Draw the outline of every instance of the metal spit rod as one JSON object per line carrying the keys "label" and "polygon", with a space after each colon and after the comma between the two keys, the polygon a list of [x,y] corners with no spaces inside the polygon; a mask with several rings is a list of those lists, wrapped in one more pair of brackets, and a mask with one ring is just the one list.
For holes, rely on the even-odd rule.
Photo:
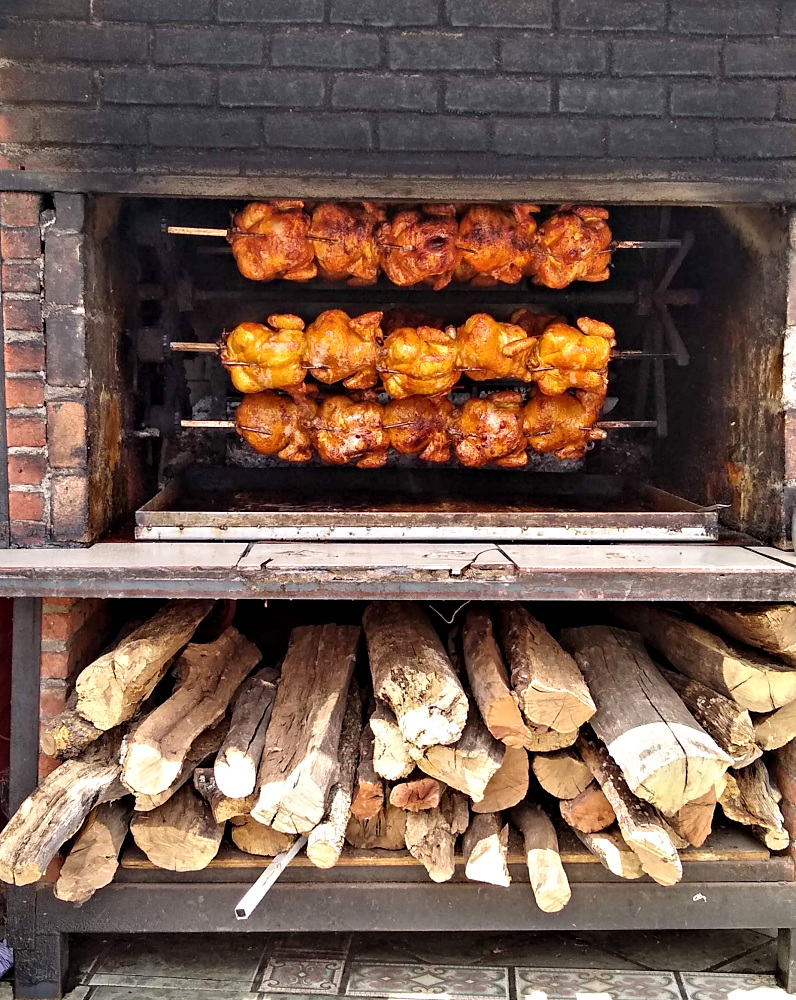
{"label": "metal spit rod", "polygon": [[[234,420],[194,420],[184,419],[180,421],[181,428],[187,428],[211,430],[233,430],[237,427]],[[611,430],[620,429],[654,428],[658,425],[656,420],[616,420],[614,421],[599,421],[594,426],[598,428]]]}

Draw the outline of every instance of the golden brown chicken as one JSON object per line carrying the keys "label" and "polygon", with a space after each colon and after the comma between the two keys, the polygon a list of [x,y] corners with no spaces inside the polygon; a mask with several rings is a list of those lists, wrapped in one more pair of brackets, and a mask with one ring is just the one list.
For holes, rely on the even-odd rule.
{"label": "golden brown chicken", "polygon": [[382,343],[381,312],[371,312],[352,318],[342,310],[334,309],[323,312],[307,328],[304,361],[312,375],[324,384],[342,381],[347,388],[358,389],[370,388],[378,383],[377,365]]}
{"label": "golden brown chicken", "polygon": [[535,344],[535,339],[529,337],[522,328],[514,324],[497,321],[485,313],[471,315],[457,331],[458,355],[458,364],[461,371],[476,381],[504,378],[532,380],[526,364]]}
{"label": "golden brown chicken", "polygon": [[459,280],[471,280],[472,284],[485,287],[500,282],[512,284],[519,282],[532,260],[537,226],[532,214],[540,210],[537,205],[515,204],[508,209],[497,205],[474,205],[469,207],[459,223],[458,244],[463,256],[454,276]]}
{"label": "golden brown chicken", "polygon": [[380,468],[386,463],[389,444],[389,433],[383,427],[383,408],[378,402],[368,399],[359,400],[348,396],[329,396],[321,403],[314,421],[312,437],[313,444],[319,456],[324,462],[334,465],[344,465],[354,461],[358,469]]}
{"label": "golden brown chicken", "polygon": [[413,396],[403,399],[391,399],[384,408],[384,428],[388,431],[391,447],[400,454],[417,454],[421,460],[433,463],[444,463],[450,460],[449,428],[456,411],[454,404],[444,397]]}
{"label": "golden brown chicken", "polygon": [[457,365],[457,330],[452,325],[442,330],[431,327],[422,326],[400,328],[393,331],[384,341],[384,351],[379,370],[385,390],[394,398],[401,399],[415,395],[438,395],[447,393],[458,381],[461,373]]}
{"label": "golden brown chicken", "polygon": [[611,255],[608,249],[612,238],[611,230],[605,221],[608,217],[607,210],[592,206],[561,205],[538,229],[534,258],[525,273],[533,275],[533,283],[555,289],[562,289],[574,281],[600,282],[608,279]]}
{"label": "golden brown chicken", "polygon": [[267,389],[285,389],[298,386],[304,381],[303,357],[305,348],[304,322],[298,317],[290,314],[275,314],[268,317],[268,326],[249,322],[241,323],[226,336],[220,355],[221,361],[228,370],[235,389],[245,393],[252,393]]}
{"label": "golden brown chicken", "polygon": [[607,383],[607,369],[611,348],[615,343],[614,330],[610,325],[584,316],[577,320],[578,330],[563,322],[553,322],[546,327],[543,334],[537,341],[529,359],[534,379],[542,392],[548,395],[557,395],[572,387],[600,392]]}
{"label": "golden brown chicken", "polygon": [[312,422],[318,406],[310,395],[299,395],[293,398],[267,390],[246,395],[236,409],[236,428],[241,437],[257,452],[264,455],[276,455],[281,459],[292,462],[306,462],[312,457],[311,436]]}
{"label": "golden brown chicken", "polygon": [[490,394],[485,397],[468,399],[457,411],[449,432],[454,444],[455,456],[466,467],[478,467],[491,463],[505,468],[521,467],[527,464],[527,443],[523,427],[524,415],[521,395],[513,391],[503,391]]}
{"label": "golden brown chicken", "polygon": [[457,225],[454,205],[424,205],[421,209],[397,212],[391,221],[380,225],[377,235],[380,251],[381,266],[389,280],[401,287],[425,282],[438,291],[449,283],[461,258],[457,245]]}
{"label": "golden brown chicken", "polygon": [[442,330],[445,326],[444,320],[439,316],[410,308],[396,308],[385,312],[382,321],[382,331],[385,338],[398,328],[427,326]]}
{"label": "golden brown chicken", "polygon": [[527,308],[521,308],[514,311],[509,318],[510,322],[522,328],[530,337],[539,338],[550,324],[555,322],[566,323],[565,316],[543,313],[539,313]]}
{"label": "golden brown chicken", "polygon": [[594,427],[605,399],[605,391],[593,393],[580,390],[575,393],[568,392],[555,396],[547,396],[534,389],[533,395],[524,408],[524,427],[530,447],[539,453],[554,453],[558,459],[579,459],[583,457],[592,442],[604,439],[607,435],[605,430]]}
{"label": "golden brown chicken", "polygon": [[229,238],[234,257],[243,276],[252,280],[269,281],[278,278],[295,281],[307,281],[317,276],[317,268],[314,258],[314,248],[308,237],[311,217],[303,210],[303,201],[277,200],[251,203],[234,216]]}
{"label": "golden brown chicken", "polygon": [[317,205],[312,214],[310,236],[321,278],[332,281],[347,280],[348,285],[354,287],[368,286],[376,282],[379,271],[379,251],[375,237],[376,229],[385,219],[384,206],[365,202],[358,205],[332,202],[325,202]]}

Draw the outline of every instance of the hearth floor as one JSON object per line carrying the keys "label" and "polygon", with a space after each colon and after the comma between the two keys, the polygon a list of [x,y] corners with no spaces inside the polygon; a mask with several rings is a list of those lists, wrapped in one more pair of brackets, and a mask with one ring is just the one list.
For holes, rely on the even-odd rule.
{"label": "hearth floor", "polygon": [[226,935],[160,935],[72,939],[69,1000],[248,1000],[287,996],[294,1000],[326,996],[407,1000],[611,1000],[785,1000],[789,995],[777,987],[773,976],[776,946],[774,932],[740,931],[681,931],[677,932],[489,933]]}

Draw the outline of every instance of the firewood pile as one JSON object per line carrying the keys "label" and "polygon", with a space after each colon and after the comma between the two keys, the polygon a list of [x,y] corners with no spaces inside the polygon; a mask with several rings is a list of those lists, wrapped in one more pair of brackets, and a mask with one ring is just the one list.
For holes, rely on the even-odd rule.
{"label": "firewood pile", "polygon": [[787,848],[790,842],[764,752],[779,749],[796,737],[796,607],[782,605],[691,605],[684,614],[651,603],[606,605],[604,623],[567,627],[553,634],[520,603],[467,604],[449,626],[418,602],[373,602],[365,608],[361,626],[328,624],[295,626],[280,663],[264,662],[260,649],[232,624],[208,642],[191,641],[214,606],[212,600],[170,601],[80,673],[66,710],[42,729],[42,749],[63,761],[21,806],[0,836],[0,880],[20,886],[38,881],[66,844],[65,856],[54,890],[58,898],[81,904],[113,879],[128,835],[154,865],[172,871],[200,871],[214,859],[225,836],[242,852],[270,858],[306,834],[308,859],[319,868],[332,868],[348,850],[408,850],[436,883],[454,876],[459,838],[465,873],[471,880],[507,886],[509,839],[523,843],[532,891],[542,911],[558,912],[571,897],[555,830],[568,826],[610,873],[632,880],[646,874],[663,886],[682,878],[681,854],[710,836],[717,804],[727,819],[744,826],[773,852]]}

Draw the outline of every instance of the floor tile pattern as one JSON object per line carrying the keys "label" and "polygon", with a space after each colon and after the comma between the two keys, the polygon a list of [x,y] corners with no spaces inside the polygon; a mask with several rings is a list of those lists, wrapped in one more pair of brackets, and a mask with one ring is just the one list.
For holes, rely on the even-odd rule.
{"label": "floor tile pattern", "polygon": [[346,993],[350,996],[376,996],[394,998],[398,1000],[412,1000],[417,997],[442,997],[460,1000],[509,1000],[508,968],[460,967],[447,965],[377,964],[352,962]]}
{"label": "floor tile pattern", "polygon": [[289,957],[278,957],[270,959],[258,989],[267,992],[337,995],[343,973],[344,961],[340,959],[328,958],[317,958],[295,954]]}
{"label": "floor tile pattern", "polygon": [[795,994],[789,994],[779,987],[773,975],[740,975],[685,973],[681,976],[685,1000],[789,1000]]}
{"label": "floor tile pattern", "polygon": [[602,1000],[681,1000],[680,990],[673,973],[652,972],[543,969],[515,968],[516,994],[518,1000],[581,1000],[585,995]]}

